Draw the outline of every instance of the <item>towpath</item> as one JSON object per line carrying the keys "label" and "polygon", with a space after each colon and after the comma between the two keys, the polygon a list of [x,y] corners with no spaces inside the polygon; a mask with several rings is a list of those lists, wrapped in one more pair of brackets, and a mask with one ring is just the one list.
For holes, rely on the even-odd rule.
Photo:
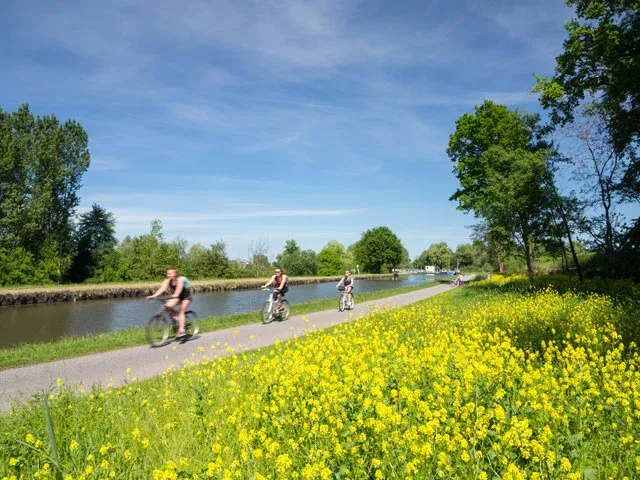
{"label": "towpath", "polygon": [[[53,389],[60,378],[65,385],[88,389],[95,384],[118,386],[135,376],[139,381],[163,373],[172,365],[178,367],[189,361],[198,361],[205,355],[228,355],[224,347],[225,343],[231,346],[241,345],[245,348],[254,349],[271,345],[277,340],[287,340],[295,336],[302,336],[313,327],[322,329],[366,315],[378,306],[393,308],[420,301],[451,289],[448,285],[443,284],[404,294],[357,304],[353,311],[327,310],[310,314],[293,316],[287,321],[268,324],[251,324],[202,334],[183,344],[173,343],[160,348],[141,346],[1,371],[0,376],[0,410],[8,411],[12,404],[22,402],[41,392]],[[219,343],[213,352],[210,347]]]}

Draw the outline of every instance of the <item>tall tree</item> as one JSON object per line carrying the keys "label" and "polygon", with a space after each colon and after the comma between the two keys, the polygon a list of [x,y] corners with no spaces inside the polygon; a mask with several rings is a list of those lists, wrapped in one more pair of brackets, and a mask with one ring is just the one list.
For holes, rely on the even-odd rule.
{"label": "tall tree", "polygon": [[301,250],[295,240],[287,240],[285,246],[284,251],[277,256],[277,264],[284,269],[289,275],[310,276],[317,274],[318,268],[318,263],[317,256],[313,250]]}
{"label": "tall tree", "polygon": [[588,234],[592,244],[605,254],[611,265],[623,231],[622,219],[616,210],[622,199],[621,192],[619,188],[627,168],[628,161],[626,151],[618,151],[613,146],[602,108],[594,104],[583,107],[575,116],[573,122],[560,129],[559,134],[563,140],[567,141],[568,160],[573,164],[573,179],[580,182],[581,198],[588,211],[595,212],[592,216],[585,216],[580,224],[582,232]]}
{"label": "tall tree", "polygon": [[427,257],[428,265],[432,265],[437,266],[442,270],[450,268],[451,264],[451,260],[453,256],[453,253],[446,243],[447,242],[438,242],[429,246],[427,250]]}
{"label": "tall tree", "polygon": [[268,258],[270,245],[268,240],[259,240],[250,242],[248,249],[249,261],[249,268],[255,273],[255,277],[263,276],[270,273],[271,263]]}
{"label": "tall tree", "polygon": [[345,266],[338,252],[334,249],[326,245],[318,254],[318,262],[319,266],[318,273],[321,276],[333,276],[342,274],[345,270]]}
{"label": "tall tree", "polygon": [[390,271],[393,268],[398,266],[402,260],[402,244],[397,236],[387,227],[382,226],[365,231],[356,245],[355,252],[356,259],[362,270],[372,273],[380,273],[383,267]]}
{"label": "tall tree", "polygon": [[81,282],[94,276],[98,268],[117,243],[115,235],[115,219],[113,214],[94,203],[89,211],[80,215],[79,221],[76,233],[76,251],[70,271],[69,278],[75,282]]}
{"label": "tall tree", "polygon": [[520,250],[526,261],[530,283],[533,287],[534,265],[534,245],[545,234],[550,207],[549,188],[554,182],[548,163],[555,153],[540,139],[542,131],[538,116],[512,110],[486,100],[482,105],[475,108],[475,114],[465,114],[457,120],[455,132],[451,135],[447,152],[454,164],[454,172],[460,183],[460,188],[450,198],[459,202],[459,210],[472,211],[491,225],[491,229],[509,238],[520,246]]}
{"label": "tall tree", "polygon": [[68,257],[71,251],[72,235],[72,219],[79,201],[78,192],[82,175],[89,167],[88,136],[79,123],[70,120],[62,124],[53,116],[34,116],[26,105],[22,105],[15,113],[7,113],[0,110],[0,247],[9,250],[21,247],[32,254],[36,261],[57,261],[57,277],[61,274],[63,257]]}
{"label": "tall tree", "polygon": [[342,274],[348,266],[345,260],[346,256],[345,248],[343,244],[335,240],[330,240],[318,254],[318,274],[322,276],[330,276]]}

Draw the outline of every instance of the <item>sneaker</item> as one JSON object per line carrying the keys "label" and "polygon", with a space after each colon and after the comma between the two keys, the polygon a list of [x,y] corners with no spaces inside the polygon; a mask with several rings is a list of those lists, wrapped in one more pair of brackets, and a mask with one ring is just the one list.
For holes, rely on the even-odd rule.
{"label": "sneaker", "polygon": [[186,332],[178,332],[176,336],[176,340],[179,341],[183,342],[186,341],[187,337],[187,336]]}

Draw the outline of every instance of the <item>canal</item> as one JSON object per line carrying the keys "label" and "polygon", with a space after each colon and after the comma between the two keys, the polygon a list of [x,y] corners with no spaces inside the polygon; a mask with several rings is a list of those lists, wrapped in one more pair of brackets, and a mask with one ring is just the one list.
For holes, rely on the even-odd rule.
{"label": "canal", "polygon": [[[143,298],[134,299],[116,299],[0,307],[0,327],[3,333],[0,337],[0,349],[24,343],[46,342],[56,340],[62,337],[77,336],[114,331],[145,325],[149,319],[159,309],[159,303],[147,301]],[[268,293],[257,289],[195,294],[191,308],[202,318],[259,310]],[[291,286],[286,296],[291,304],[326,298],[335,297],[337,303],[339,292],[335,289],[336,282]],[[410,275],[396,280],[357,280],[355,288],[356,300],[358,292],[369,292],[436,281],[437,277],[422,275]]]}

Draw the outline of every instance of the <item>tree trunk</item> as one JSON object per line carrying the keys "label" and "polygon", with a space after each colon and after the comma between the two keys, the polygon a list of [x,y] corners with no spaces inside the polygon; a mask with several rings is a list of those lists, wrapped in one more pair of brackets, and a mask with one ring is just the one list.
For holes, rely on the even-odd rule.
{"label": "tree trunk", "polygon": [[562,222],[565,229],[568,240],[570,250],[575,267],[578,274],[580,284],[583,283],[584,279],[582,269],[577,257],[577,256],[572,238],[570,229],[567,217],[561,204],[559,206],[558,212],[559,211]]}
{"label": "tree trunk", "polygon": [[563,271],[568,272],[569,270],[568,257],[567,259],[566,250],[564,244],[562,244],[562,267]]}
{"label": "tree trunk", "polygon": [[523,234],[524,251],[527,263],[527,268],[529,280],[529,290],[532,291],[534,287],[534,262],[532,254],[532,250],[528,234]]}

